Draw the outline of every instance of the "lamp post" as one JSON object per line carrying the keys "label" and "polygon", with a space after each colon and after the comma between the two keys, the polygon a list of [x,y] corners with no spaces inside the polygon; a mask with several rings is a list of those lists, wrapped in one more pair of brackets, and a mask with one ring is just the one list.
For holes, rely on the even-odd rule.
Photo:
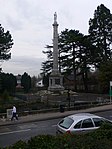
{"label": "lamp post", "polygon": [[70,89],[68,88],[67,96],[68,104],[69,110],[70,108]]}
{"label": "lamp post", "polygon": [[112,92],[111,88],[112,84],[112,81],[110,81],[110,103],[111,105],[111,100]]}

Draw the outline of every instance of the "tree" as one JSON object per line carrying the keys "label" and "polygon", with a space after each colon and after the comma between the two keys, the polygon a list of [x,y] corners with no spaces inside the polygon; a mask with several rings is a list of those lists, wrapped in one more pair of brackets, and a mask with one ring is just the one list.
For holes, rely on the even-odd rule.
{"label": "tree", "polygon": [[17,84],[17,80],[15,76],[13,74],[9,74],[9,79],[10,77],[9,84],[9,90],[11,94],[14,94],[16,89]]}
{"label": "tree", "polygon": [[[2,61],[7,60],[11,58],[11,54],[10,51],[12,47],[13,43],[12,37],[9,31],[4,32],[4,29],[1,25],[0,23],[0,62],[4,62]],[[2,85],[1,87],[2,81],[1,77],[0,80],[0,90],[2,90]],[[2,69],[3,68],[0,68],[0,74]]]}
{"label": "tree", "polygon": [[50,50],[54,47],[52,46],[47,45],[46,47],[47,51],[42,51],[43,53],[47,55],[47,61],[42,62],[42,67],[41,71],[42,69],[42,74],[40,75],[45,75],[50,74],[53,67],[53,59],[52,50]]}
{"label": "tree", "polygon": [[42,63],[42,69],[41,67],[42,73],[39,75],[43,76],[42,79],[43,77],[43,82],[44,86],[47,86],[48,88],[49,84],[49,76],[53,68],[53,53],[51,49],[53,49],[53,46],[47,45],[46,46],[47,51],[42,51],[43,53],[47,55],[47,60],[43,62]]}
{"label": "tree", "polygon": [[100,65],[99,71],[99,75],[98,75],[99,77],[99,81],[100,87],[103,93],[108,93],[109,91],[109,84],[111,80],[112,82],[112,60],[105,62]]}
{"label": "tree", "polygon": [[59,45],[61,48],[61,57],[60,55],[61,62],[61,66],[65,73],[67,73],[67,75],[73,73],[74,75],[74,89],[77,90],[77,77],[78,75],[82,76],[83,84],[84,82],[85,91],[88,91],[88,73],[90,70],[90,65],[92,65],[95,54],[95,47],[91,42],[89,36],[84,36],[83,34],[76,30],[67,30],[67,29],[61,33],[59,37],[60,45]]}
{"label": "tree", "polygon": [[11,35],[9,31],[4,32],[4,29],[1,25],[0,23],[0,59],[1,61],[10,59],[11,57],[11,55],[10,51],[12,47],[13,43],[13,40]]}
{"label": "tree", "polygon": [[8,74],[2,73],[0,73],[1,83],[1,88],[0,92],[3,93],[6,89],[10,94],[14,94],[15,92],[16,87],[17,83],[16,77],[12,74],[6,73]]}
{"label": "tree", "polygon": [[60,36],[59,37],[59,45],[61,48],[60,54],[61,66],[62,72],[68,74],[66,75],[73,73],[74,77],[74,88],[76,92],[77,90],[77,77],[76,79],[77,75],[78,65],[77,66],[78,60],[78,54],[79,52],[78,43],[81,37],[82,38],[83,36],[84,35],[78,32],[80,31],[76,30],[71,30],[65,29],[65,31],[61,32]]}
{"label": "tree", "polygon": [[24,92],[27,93],[30,91],[31,85],[31,78],[26,72],[22,75],[21,80],[21,84],[24,88]]}
{"label": "tree", "polygon": [[37,82],[38,78],[35,76],[34,75],[31,79],[31,88],[35,89],[36,87]]}
{"label": "tree", "polygon": [[97,11],[96,9],[94,13],[94,18],[92,19],[90,19],[89,24],[89,30],[90,38],[93,44],[96,46],[97,50],[97,55],[95,59],[96,63],[96,67],[99,67],[101,63],[105,61],[105,62],[111,59],[111,53],[112,55],[111,49],[112,45],[111,47],[112,41],[112,14],[111,14],[109,9],[107,8],[102,4],[101,5],[97,7]]}
{"label": "tree", "polygon": [[94,61],[95,51],[95,46],[93,46],[90,40],[89,36],[82,36],[84,37],[80,37],[77,41],[77,46],[79,50],[78,49],[77,60],[77,65],[78,69],[77,76],[80,76],[78,77],[82,76],[82,80],[84,85],[85,91],[88,92],[88,79],[89,81],[88,77],[88,73],[89,74],[91,69],[91,65],[92,65]]}

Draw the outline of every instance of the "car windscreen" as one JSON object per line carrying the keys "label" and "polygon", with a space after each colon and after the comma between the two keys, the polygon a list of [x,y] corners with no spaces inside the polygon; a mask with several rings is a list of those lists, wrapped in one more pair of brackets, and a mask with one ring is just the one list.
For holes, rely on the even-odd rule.
{"label": "car windscreen", "polygon": [[60,126],[66,129],[67,129],[73,124],[74,120],[68,117],[66,118],[65,118],[61,121],[59,123]]}

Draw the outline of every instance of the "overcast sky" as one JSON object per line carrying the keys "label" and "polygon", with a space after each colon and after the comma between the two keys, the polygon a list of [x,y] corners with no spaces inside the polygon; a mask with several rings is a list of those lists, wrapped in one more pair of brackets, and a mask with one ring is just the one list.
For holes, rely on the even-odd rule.
{"label": "overcast sky", "polygon": [[112,10],[112,0],[0,0],[0,23],[5,30],[5,31],[9,30],[12,36],[14,43],[14,44],[11,50],[11,56],[12,54],[11,60],[3,62],[1,67],[2,67],[4,72],[7,73],[12,73],[15,75],[19,74],[23,74],[25,72],[32,76],[34,75],[37,76],[40,72],[41,64],[45,59],[46,61],[46,56],[41,52],[45,50],[45,46],[48,45],[52,44],[53,30],[52,26],[54,17],[54,13],[57,12],[57,20],[59,25],[58,30],[59,33],[67,28],[68,29],[73,29],[78,30],[85,35],[88,34],[88,22],[90,18],[93,18],[94,12],[100,4],[104,4],[108,9]]}

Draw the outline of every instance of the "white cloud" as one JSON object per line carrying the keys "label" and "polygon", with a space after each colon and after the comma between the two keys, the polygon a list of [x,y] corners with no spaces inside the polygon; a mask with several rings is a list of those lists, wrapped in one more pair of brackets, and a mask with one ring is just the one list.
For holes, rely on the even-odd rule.
{"label": "white cloud", "polygon": [[[82,33],[84,34],[88,34],[88,22],[90,18],[93,18],[94,12],[97,8],[97,6],[101,4],[102,3],[108,8],[112,11],[112,1],[108,0],[77,0],[79,1],[72,0],[66,1],[68,0],[9,0],[0,0],[0,23],[5,30],[9,30],[12,36],[14,41],[14,45],[11,51],[12,55],[12,59],[9,61],[3,63],[3,70],[7,72],[12,72],[17,73],[22,71],[19,71],[24,69],[32,74],[33,71],[37,76],[37,74],[36,67],[32,67],[35,66],[35,59],[39,69],[41,66],[41,64],[45,56],[42,52],[47,44],[51,44],[52,42],[52,36],[53,32],[52,29],[53,17],[55,10],[57,13],[58,17],[59,29],[59,33],[67,28],[68,29],[74,29],[78,30]],[[21,58],[25,61],[23,63],[21,60]],[[33,69],[30,72],[28,68]],[[32,63],[28,63],[31,59]],[[20,60],[18,63],[19,58]],[[28,58],[27,60],[25,59]]]}
{"label": "white cloud", "polygon": [[1,65],[3,65],[3,72],[7,72],[6,71],[9,73],[12,73],[16,75],[19,74],[24,74],[22,73],[27,72],[29,75],[34,76],[34,75],[37,76],[40,72],[41,66],[41,62],[45,60],[44,58],[31,57],[25,56],[14,56],[14,58],[10,59],[11,60],[5,62]]}

